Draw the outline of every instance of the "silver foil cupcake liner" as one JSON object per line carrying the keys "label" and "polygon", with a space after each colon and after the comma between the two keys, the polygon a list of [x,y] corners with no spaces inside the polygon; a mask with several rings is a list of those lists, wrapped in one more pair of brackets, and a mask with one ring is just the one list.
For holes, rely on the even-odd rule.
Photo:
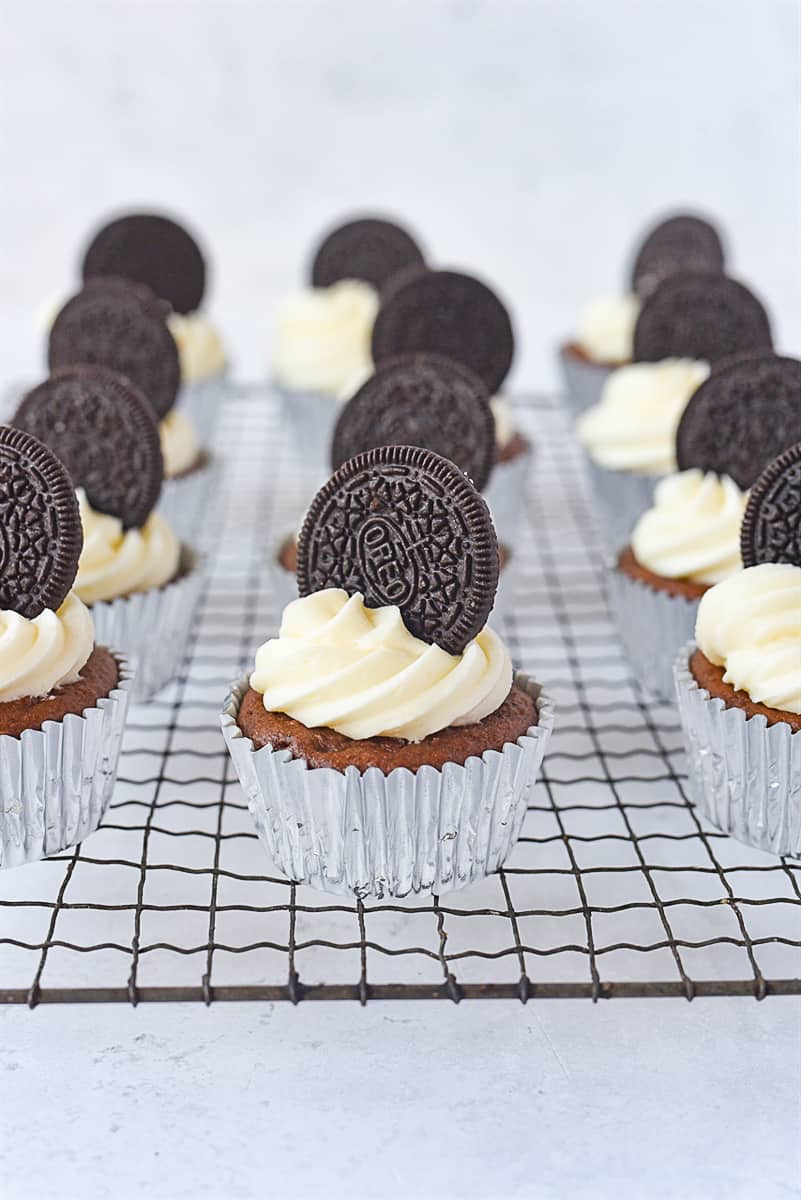
{"label": "silver foil cupcake liner", "polygon": [[675,701],[674,666],[677,650],[693,636],[699,601],[661,591],[629,576],[614,563],[607,564],[608,597],[611,611],[633,675],[642,688],[657,699],[669,703]]}
{"label": "silver foil cupcake liner", "polygon": [[598,464],[585,452],[585,461],[596,502],[601,531],[605,546],[610,553],[615,555],[631,540],[630,535],[639,517],[652,505],[655,485],[663,476],[607,469]]}
{"label": "silver foil cupcake liner", "polygon": [[25,730],[19,738],[0,734],[0,868],[8,868],[39,860],[78,844],[97,829],[113,792],[133,675],[125,658],[115,654],[121,671],[117,687],[81,714],[69,714],[60,721],[47,721],[40,730]]}
{"label": "silver foil cupcake liner", "polygon": [[158,509],[181,541],[190,544],[201,544],[206,536],[208,506],[219,477],[219,461],[211,455],[202,466],[182,476],[164,480],[158,504]]}
{"label": "silver foil cupcake liner", "polygon": [[585,361],[567,351],[566,347],[559,350],[559,359],[564,380],[566,404],[573,417],[578,416],[599,402],[604,384],[614,368]]}
{"label": "silver foil cupcake liner", "polygon": [[340,402],[332,395],[301,390],[295,391],[278,386],[277,390],[282,402],[282,409],[289,437],[289,445],[294,455],[308,467],[316,469],[321,481],[330,474],[330,453],[333,430],[341,408]]}
{"label": "silver foil cupcake liner", "polygon": [[213,436],[220,414],[222,406],[232,389],[230,376],[225,372],[212,378],[182,384],[177,403],[187,414],[198,437],[199,443],[204,447],[213,445]]}
{"label": "silver foil cupcake liner", "polygon": [[90,606],[97,644],[119,646],[127,655],[135,673],[132,702],[141,702],[149,699],[178,674],[188,642],[194,612],[199,596],[203,575],[199,559],[193,550],[183,546],[177,579],[163,587],[106,602],[96,602]]}
{"label": "silver foil cupcake liner", "polygon": [[375,767],[361,773],[355,766],[341,772],[325,768],[309,769],[304,760],[293,759],[289,750],[255,749],[236,724],[240,705],[249,685],[247,676],[234,683],[221,714],[222,730],[258,832],[276,866],[289,878],[334,894],[381,897],[454,890],[493,873],[502,865],[518,838],[527,803],[553,727],[554,707],[539,685],[518,674],[516,682],[536,699],[539,723],[500,752],[491,750],[462,764],[447,764],[441,769],[424,766],[414,773],[401,767],[385,775]]}
{"label": "silver foil cupcake liner", "polygon": [[699,685],[689,669],[689,660],[696,647],[691,642],[681,649],[674,666],[677,699],[687,755],[689,795],[692,801],[716,827],[749,846],[778,855],[801,857],[801,732],[793,732],[785,721],[768,726],[765,716],[746,717],[744,710],[728,706]]}
{"label": "silver foil cupcake liner", "polygon": [[527,503],[527,483],[534,455],[533,447],[529,445],[526,451],[505,462],[496,463],[483,496],[490,509],[498,539],[510,549],[519,541],[521,520]]}

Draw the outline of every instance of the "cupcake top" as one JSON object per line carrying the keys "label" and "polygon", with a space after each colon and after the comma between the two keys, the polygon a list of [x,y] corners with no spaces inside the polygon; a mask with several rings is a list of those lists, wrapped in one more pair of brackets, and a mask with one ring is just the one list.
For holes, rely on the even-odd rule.
{"label": "cupcake top", "polygon": [[188,471],[197,463],[201,450],[197,434],[187,414],[182,409],[172,409],[159,424],[159,436],[164,468],[164,478],[171,479]]}
{"label": "cupcake top", "polygon": [[162,488],[163,466],[159,433],[151,406],[130,381],[101,366],[81,366],[57,372],[22,399],[13,424],[39,437],[62,461],[78,494],[77,508],[84,536],[75,581],[76,594],[87,603],[114,599],[165,585],[177,574],[181,544],[162,516],[152,511]]}
{"label": "cupcake top", "polygon": [[640,517],[632,533],[631,544],[637,561],[649,570],[667,578],[684,579],[703,584],[715,584],[741,568],[740,533],[747,497],[729,477],[692,469],[665,477],[656,485],[653,506]]}
{"label": "cupcake top", "polygon": [[512,687],[512,665],[503,643],[486,625],[498,579],[498,548],[488,509],[468,479],[451,462],[418,447],[392,445],[360,454],[344,463],[314,499],[307,514],[298,542],[298,581],[301,598],[286,607],[279,636],[258,649],[251,685],[269,711],[286,713],[309,727],[329,727],[355,740],[383,736],[415,742],[450,726],[476,723],[500,707]]}
{"label": "cupcake top", "polygon": [[0,702],[47,696],[60,687],[76,681],[93,650],[94,630],[90,613],[72,589],[82,544],[80,519],[71,481],[64,467],[42,443],[22,430],[0,425],[0,508],[4,538],[4,551],[0,580]]}
{"label": "cupcake top", "polygon": [[310,285],[290,295],[280,309],[273,358],[273,369],[278,383],[290,390],[309,390],[340,399],[348,398],[372,371],[370,343],[381,291],[392,277],[423,262],[423,254],[412,235],[393,221],[374,217],[351,219],[328,232],[314,251],[309,273]]}
{"label": "cupcake top", "polygon": [[675,434],[681,415],[690,397],[709,373],[706,363],[683,359],[668,359],[658,363],[641,363],[624,366],[613,372],[605,382],[600,401],[581,416],[577,424],[578,437],[595,462],[606,468],[645,474],[662,474],[675,470]]}
{"label": "cupcake top", "polygon": [[167,316],[168,327],[176,343],[178,350],[182,382],[191,384],[205,381],[223,374],[227,366],[227,356],[221,335],[206,313],[198,311],[187,314],[172,312]]}
{"label": "cupcake top", "polygon": [[630,361],[633,353],[633,334],[640,306],[639,298],[632,292],[598,298],[589,304],[582,314],[575,340],[576,345],[590,358],[601,364],[619,365]]}

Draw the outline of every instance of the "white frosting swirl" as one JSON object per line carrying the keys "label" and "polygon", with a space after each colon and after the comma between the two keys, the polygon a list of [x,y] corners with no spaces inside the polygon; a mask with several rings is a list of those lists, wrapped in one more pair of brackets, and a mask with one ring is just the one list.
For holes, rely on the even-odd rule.
{"label": "white frosting swirl", "polygon": [[78,495],[84,540],[74,587],[77,594],[87,604],[124,597],[164,586],[176,576],[180,558],[180,544],[175,534],[164,518],[157,512],[152,513],[142,528],[124,531],[119,518],[97,512],[89,505],[83,490],[79,488]]}
{"label": "white frosting swirl", "polygon": [[753,701],[783,711],[801,715],[801,567],[789,564],[764,563],[739,572],[709,590],[700,601],[695,631],[698,647],[713,664],[725,667],[724,680],[736,690],[745,691]]}
{"label": "white frosting swirl", "polygon": [[708,364],[688,359],[667,359],[659,362],[631,364],[614,371],[605,382],[600,401],[581,416],[577,424],[578,437],[596,463],[607,468],[646,474],[664,474],[675,470],[675,437],[678,423],[690,397],[709,374]]}
{"label": "white frosting swirl", "polygon": [[597,299],[588,306],[582,316],[575,341],[586,355],[599,363],[620,364],[629,362],[632,356],[634,330],[640,307],[638,298],[632,293],[608,296]]}
{"label": "white frosting swirl", "polygon": [[490,403],[495,425],[495,435],[496,445],[500,450],[507,446],[515,434],[514,420],[511,407],[504,397],[500,395],[491,396]]}
{"label": "white frosting swirl", "polygon": [[198,459],[200,452],[199,442],[193,426],[187,415],[180,409],[172,409],[159,424],[159,430],[165,478],[169,479],[182,474],[194,466]]}
{"label": "white frosting swirl", "polygon": [[740,532],[747,496],[730,477],[690,469],[664,478],[655,486],[654,505],[641,516],[632,533],[631,544],[637,561],[651,571],[669,578],[690,580],[698,583],[715,584],[741,568]]}
{"label": "white frosting swirl", "polygon": [[187,383],[201,382],[223,373],[227,364],[226,353],[219,333],[206,314],[199,310],[186,314],[172,312],[166,320],[178,348],[182,382]]}
{"label": "white frosting swirl", "polygon": [[39,698],[48,695],[59,687],[76,681],[93,650],[94,630],[91,614],[75,593],[71,591],[57,611],[46,609],[35,618],[28,619],[11,610],[0,610],[0,703],[25,697]]}
{"label": "white frosting swirl", "polygon": [[268,641],[258,649],[250,685],[263,696],[265,709],[288,714],[308,727],[329,727],[353,739],[387,736],[417,742],[444,728],[480,721],[501,706],[511,689],[513,673],[510,658],[501,640],[488,626],[456,657],[417,638],[407,631],[398,607],[367,608],[358,592],[350,597],[341,589],[327,589],[291,602],[284,611],[279,638]]}
{"label": "white frosting swirl", "polygon": [[324,288],[308,288],[289,297],[285,302],[279,315],[273,370],[279,383],[290,389],[316,391],[338,398],[347,397],[372,371],[371,336],[379,302],[377,292],[366,282],[355,280],[344,280]]}

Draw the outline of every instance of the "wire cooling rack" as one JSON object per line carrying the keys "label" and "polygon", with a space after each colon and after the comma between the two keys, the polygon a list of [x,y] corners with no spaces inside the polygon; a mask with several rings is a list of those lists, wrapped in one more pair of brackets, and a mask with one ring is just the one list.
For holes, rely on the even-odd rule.
{"label": "wire cooling rack", "polygon": [[602,557],[577,451],[558,404],[533,400],[519,404],[519,422],[538,446],[526,520],[513,561],[516,603],[501,627],[518,665],[544,682],[558,704],[556,729],[515,850],[499,875],[443,898],[361,903],[332,898],[281,878],[258,841],[219,732],[217,714],[228,685],[280,621],[269,562],[278,537],[294,529],[318,481],[285,447],[277,403],[264,390],[242,389],[226,407],[217,442],[225,467],[221,489],[206,522],[207,580],[181,676],[155,702],[132,708],[114,798],[101,829],[75,851],[0,874],[0,1000],[10,1003],[266,1000],[472,998],[726,996],[801,993],[801,864],[750,850],[713,830],[688,803],[676,711],[644,700],[631,680],[605,604]]}

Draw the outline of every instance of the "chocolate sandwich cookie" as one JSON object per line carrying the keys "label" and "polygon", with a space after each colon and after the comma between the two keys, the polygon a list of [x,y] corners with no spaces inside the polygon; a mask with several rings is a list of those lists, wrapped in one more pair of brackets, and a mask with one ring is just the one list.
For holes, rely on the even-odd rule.
{"label": "chocolate sandwich cookie", "polygon": [[174,405],[180,383],[180,366],[177,346],[161,311],[143,302],[139,295],[129,293],[120,287],[93,286],[77,294],[59,311],[50,333],[48,358],[51,372],[63,367],[85,364],[105,366],[129,378],[146,397],[160,420]]}
{"label": "chocolate sandwich cookie", "polygon": [[729,356],[747,351],[770,350],[772,343],[768,317],[761,303],[743,284],[723,275],[710,272],[682,272],[667,277],[644,302],[635,325],[633,351],[634,361],[658,361],[668,358],[689,358],[714,364]]}
{"label": "chocolate sandwich cookie", "polygon": [[357,454],[383,446],[400,444],[428,449],[453,462],[469,476],[478,490],[483,490],[489,480],[495,457],[495,427],[487,390],[479,376],[460,364],[437,355],[416,354],[384,362],[341,410],[333,435],[331,457],[334,471]]}
{"label": "chocolate sandwich cookie", "polygon": [[724,249],[718,232],[709,222],[699,217],[681,214],[663,221],[650,231],[639,248],[632,268],[631,289],[642,299],[650,295],[665,278],[680,271],[700,271],[722,273],[724,265]]}
{"label": "chocolate sandwich cookie", "polygon": [[348,222],[331,231],[324,239],[314,255],[311,270],[311,279],[313,287],[326,287],[345,279],[364,280],[379,291],[389,278],[404,268],[425,262],[422,251],[409,233],[393,222],[375,218],[365,218]]}
{"label": "chocolate sandwich cookie", "polygon": [[76,576],[83,540],[79,509],[72,482],[64,466],[46,446],[25,431],[7,426],[0,426],[0,609],[13,611],[28,619],[33,619],[46,609],[57,610],[66,598]]}
{"label": "chocolate sandwich cookie", "polygon": [[741,552],[744,565],[748,567],[764,563],[788,563],[801,567],[801,441],[786,450],[767,466],[752,488],[746,508],[741,529]]}
{"label": "chocolate sandwich cookie", "polygon": [[743,491],[752,486],[760,474],[781,452],[798,441],[801,428],[801,360],[771,354],[739,356],[714,370],[691,397],[679,423],[676,436],[676,457],[679,470],[693,468],[730,476]]}
{"label": "chocolate sandwich cookie", "polygon": [[200,306],[206,286],[206,269],[204,257],[197,243],[188,231],[172,219],[157,214],[130,214],[111,221],[96,232],[85,253],[82,266],[83,280],[96,276],[119,276],[147,285],[156,295],[167,301],[176,312],[183,313],[192,312]]}
{"label": "chocolate sandwich cookie", "polygon": [[347,461],[313,499],[299,536],[297,577],[300,596],[328,588],[342,588],[350,594],[361,593],[368,607],[397,606],[410,633],[453,654],[461,654],[468,642],[483,629],[491,610],[498,582],[498,545],[487,505],[465,475],[452,463],[427,449],[398,445],[377,448]]}
{"label": "chocolate sandwich cookie", "polygon": [[392,286],[382,301],[373,330],[372,353],[374,361],[378,364],[402,354],[424,352],[439,354],[462,363],[481,377],[491,394],[497,391],[508,373],[514,353],[514,336],[508,311],[494,292],[480,280],[458,271],[416,271]]}
{"label": "chocolate sandwich cookie", "polygon": [[56,454],[68,471],[75,487],[83,488],[93,509],[120,518],[125,529],[142,527],[157,502],[162,485],[163,465],[158,427],[149,403],[129,380],[104,367],[83,365],[59,370],[24,397],[14,418],[14,425],[40,439]]}

